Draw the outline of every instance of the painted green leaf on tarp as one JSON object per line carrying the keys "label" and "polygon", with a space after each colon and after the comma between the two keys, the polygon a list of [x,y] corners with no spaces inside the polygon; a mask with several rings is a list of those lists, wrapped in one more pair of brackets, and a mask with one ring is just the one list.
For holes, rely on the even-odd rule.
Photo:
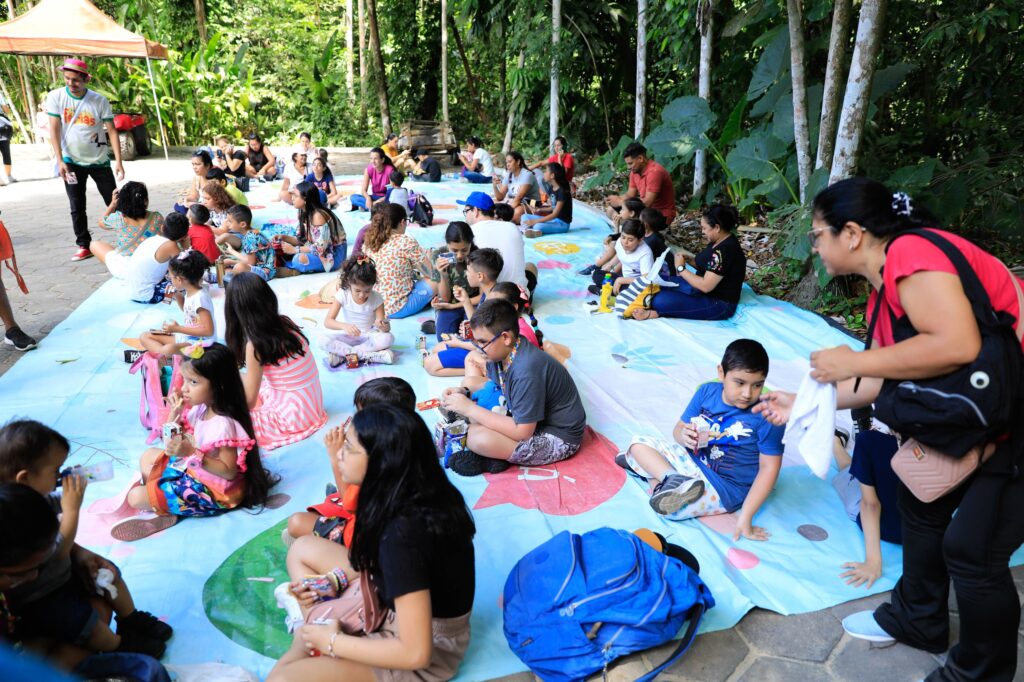
{"label": "painted green leaf on tarp", "polygon": [[[292,636],[288,634],[284,624],[285,612],[277,607],[273,592],[276,586],[288,580],[285,564],[286,550],[281,540],[281,534],[287,523],[287,518],[252,539],[234,552],[215,570],[205,583],[203,591],[203,608],[211,623],[233,642],[273,659],[279,659],[292,644]],[[271,582],[249,581],[254,577],[271,577]]]}

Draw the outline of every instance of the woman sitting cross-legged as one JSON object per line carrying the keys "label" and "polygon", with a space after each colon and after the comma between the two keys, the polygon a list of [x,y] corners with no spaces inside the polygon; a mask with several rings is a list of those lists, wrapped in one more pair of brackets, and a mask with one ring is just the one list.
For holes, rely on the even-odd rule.
{"label": "woman sitting cross-legged", "polygon": [[406,233],[407,219],[406,207],[389,203],[378,213],[374,214],[362,246],[363,253],[374,261],[378,276],[376,288],[384,298],[386,314],[392,319],[405,318],[417,313],[429,304],[436,294],[437,284],[421,278],[420,271],[430,272],[429,250],[421,247],[415,239]]}
{"label": "woman sitting cross-legged", "polygon": [[[267,682],[371,682],[375,680],[448,680],[455,676],[470,642],[469,620],[475,591],[474,523],[463,498],[440,468],[429,429],[415,412],[391,405],[377,404],[357,412],[336,447],[339,472],[346,483],[359,486],[358,517],[350,549],[325,538],[303,535],[289,549],[287,560],[292,589],[309,621],[326,616],[327,624],[307,624],[298,629],[293,645],[269,674]],[[316,606],[318,598],[334,596],[304,586],[311,573],[330,577],[335,595],[347,589],[362,589],[368,576],[372,577],[382,606],[389,611],[379,629],[362,636],[345,634],[330,614],[333,608],[329,602]],[[359,588],[347,584],[361,574]]]}
{"label": "woman sitting cross-legged", "polygon": [[283,252],[293,257],[285,265],[301,273],[331,272],[341,266],[347,256],[347,243],[344,228],[338,216],[321,203],[321,192],[314,184],[306,182],[301,182],[290,190],[291,203],[298,211],[298,229],[296,237],[281,236]]}
{"label": "woman sitting cross-legged", "polygon": [[[677,255],[676,269],[678,275],[663,280],[654,273],[646,274],[635,281],[625,295],[633,299],[622,316],[639,320],[667,317],[701,320],[724,320],[733,316],[739,302],[746,271],[746,255],[734,233],[740,217],[734,207],[714,204],[707,209],[701,219],[702,234],[709,245],[695,257],[696,273],[685,268],[685,255]],[[656,282],[677,284],[677,287],[662,286]]]}

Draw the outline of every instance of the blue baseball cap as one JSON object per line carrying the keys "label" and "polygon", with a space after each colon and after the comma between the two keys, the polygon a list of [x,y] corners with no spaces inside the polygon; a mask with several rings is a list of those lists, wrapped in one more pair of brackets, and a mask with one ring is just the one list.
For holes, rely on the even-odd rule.
{"label": "blue baseball cap", "polygon": [[483,211],[491,211],[494,206],[494,201],[487,193],[476,191],[470,194],[465,201],[457,200],[456,203],[462,205],[479,209]]}

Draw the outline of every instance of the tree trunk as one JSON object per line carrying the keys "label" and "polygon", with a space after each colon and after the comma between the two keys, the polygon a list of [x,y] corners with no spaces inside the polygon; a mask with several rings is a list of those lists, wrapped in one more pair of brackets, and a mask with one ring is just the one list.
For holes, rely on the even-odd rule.
{"label": "tree trunk", "polygon": [[646,62],[647,40],[647,0],[638,0],[637,5],[638,10],[637,29],[636,64],[635,112],[634,131],[634,139],[639,140],[644,134],[646,111]]}
{"label": "tree trunk", "polygon": [[[714,0],[704,0],[698,5],[697,22],[700,39],[699,73],[698,80],[698,95],[710,104],[710,93],[712,66],[713,38],[713,20]],[[695,152],[694,169],[693,197],[698,198],[705,194],[707,183],[707,150],[699,149]]]}
{"label": "tree trunk", "polygon": [[194,0],[194,7],[196,15],[196,23],[201,43],[205,45],[207,41],[206,13],[205,0]]}
{"label": "tree trunk", "polygon": [[366,41],[365,4],[366,0],[358,0],[358,26],[359,34],[358,38],[359,44],[358,62],[360,85],[360,125],[366,125],[368,116],[367,105],[368,94],[367,91],[367,61],[365,57]]}
{"label": "tree trunk", "polygon": [[449,114],[448,69],[448,19],[447,0],[441,0],[441,70],[442,92],[442,115],[443,121],[447,123],[450,121]]}
{"label": "tree trunk", "polygon": [[842,94],[841,86],[843,82],[852,0],[835,0],[825,78],[815,168],[831,168],[836,134],[836,126]]}
{"label": "tree trunk", "polygon": [[786,0],[790,43],[791,65],[792,98],[795,142],[797,157],[799,184],[799,198],[801,203],[806,202],[806,190],[811,172],[811,166],[806,89],[805,56],[803,28],[802,0]]}
{"label": "tree trunk", "polygon": [[354,31],[353,0],[346,0],[346,7],[345,32],[347,54],[346,55],[346,82],[350,104],[355,102],[355,90],[354,85],[355,81],[354,66]]}
{"label": "tree trunk", "polygon": [[506,106],[507,90],[507,65],[506,61],[507,47],[507,33],[504,22],[498,22],[498,29],[500,37],[499,84],[499,109],[504,110]]}
{"label": "tree trunk", "polygon": [[829,179],[829,184],[853,175],[856,171],[876,60],[883,34],[886,0],[864,0],[861,7],[854,50],[839,122],[834,156]]}
{"label": "tree trunk", "polygon": [[551,64],[551,77],[549,103],[549,146],[553,145],[554,138],[559,135],[559,91],[560,87],[559,76],[558,55],[561,27],[561,0],[552,0],[552,41]]}
{"label": "tree trunk", "polygon": [[[509,105],[508,117],[502,149],[503,156],[511,150],[515,115],[515,110],[519,103],[520,92],[518,86],[514,90]],[[517,63],[519,72],[523,70],[525,66],[525,52],[520,50]]]}
{"label": "tree trunk", "polygon": [[450,25],[456,44],[466,75],[468,87],[480,120],[485,126],[489,125],[489,117],[480,100],[476,79],[473,74],[469,60],[463,44],[459,30],[454,18],[451,18]]}
{"label": "tree trunk", "polygon": [[376,76],[377,91],[379,102],[383,135],[387,137],[392,131],[392,125],[388,99],[386,73],[382,55],[376,9],[376,0],[366,0],[367,22],[369,26],[371,56],[373,57]]}

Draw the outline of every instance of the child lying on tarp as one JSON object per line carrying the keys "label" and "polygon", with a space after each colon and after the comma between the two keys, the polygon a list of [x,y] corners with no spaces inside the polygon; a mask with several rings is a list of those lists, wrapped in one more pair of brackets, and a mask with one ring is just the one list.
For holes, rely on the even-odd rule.
{"label": "child lying on tarp", "polygon": [[758,402],[768,373],[769,359],[763,346],[756,341],[740,338],[729,345],[718,368],[719,382],[709,382],[699,387],[673,430],[673,442],[645,436],[634,437],[627,451],[616,456],[615,461],[632,475],[656,483],[649,504],[659,514],[674,521],[741,510],[732,539],[767,540],[770,535],[765,529],[752,525],[753,518],[774,487],[781,467],[783,428],[771,425],[763,416],[750,412]]}
{"label": "child lying on tarp", "polygon": [[[486,301],[478,307],[471,320],[475,348],[487,358],[486,377],[466,377],[461,388],[448,388],[442,397],[442,407],[466,418],[469,423],[466,451],[451,455],[447,465],[458,474],[467,476],[504,471],[511,464],[527,466],[546,465],[572,457],[579,450],[586,424],[586,415],[576,387],[567,370],[554,358],[523,338],[520,333],[520,313],[511,302],[496,299]],[[485,390],[491,381],[505,398],[508,414],[496,412],[472,400],[466,393]]]}

